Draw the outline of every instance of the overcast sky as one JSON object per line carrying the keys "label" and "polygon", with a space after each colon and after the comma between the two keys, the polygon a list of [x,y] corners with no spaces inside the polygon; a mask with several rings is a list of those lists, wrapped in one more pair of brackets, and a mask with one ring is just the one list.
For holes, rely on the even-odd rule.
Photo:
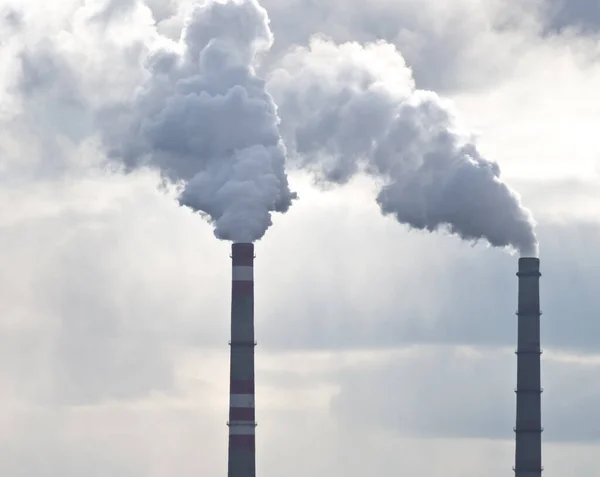
{"label": "overcast sky", "polygon": [[[13,477],[214,477],[226,473],[230,276],[229,242],[216,240],[210,223],[177,202],[178,188],[149,166],[126,173],[108,161],[107,132],[124,132],[110,107],[134,95],[149,75],[144,59],[149,47],[178,39],[193,0],[55,0],[0,0],[0,403],[0,474]],[[445,232],[415,231],[382,214],[376,202],[377,181],[360,175],[341,186],[323,188],[290,163],[289,184],[299,197],[286,214],[273,214],[273,225],[256,245],[257,474],[266,477],[340,477],[416,475],[435,477],[499,477],[511,473],[514,449],[517,257],[508,250],[464,242]],[[542,274],[544,477],[600,474],[600,307],[597,285],[600,280],[600,137],[596,130],[600,120],[600,4],[596,1],[536,0],[263,0],[274,37],[272,49],[262,54],[255,70],[264,79],[287,65],[286,54],[315,35],[339,43],[385,41],[399,49],[419,89],[432,90],[451,103],[462,124],[472,131],[483,154],[500,165],[503,179],[518,192],[537,222]],[[205,25],[200,33],[216,31],[218,25]]]}

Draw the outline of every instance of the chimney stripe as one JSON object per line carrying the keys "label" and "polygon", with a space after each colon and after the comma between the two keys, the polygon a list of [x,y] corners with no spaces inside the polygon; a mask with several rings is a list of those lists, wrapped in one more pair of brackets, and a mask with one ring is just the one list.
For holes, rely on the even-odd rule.
{"label": "chimney stripe", "polygon": [[232,246],[232,257],[235,261],[235,259],[254,259],[254,245],[251,243],[234,243]]}
{"label": "chimney stripe", "polygon": [[229,440],[230,448],[245,449],[253,451],[255,450],[255,435],[230,435]]}
{"label": "chimney stripe", "polygon": [[233,266],[252,266],[253,264],[253,258],[237,258],[232,261]]}
{"label": "chimney stripe", "polygon": [[253,282],[253,266],[232,266],[232,281],[244,281]]}
{"label": "chimney stripe", "polygon": [[254,380],[230,380],[230,394],[253,394],[255,389]]}
{"label": "chimney stripe", "polygon": [[231,393],[230,396],[230,407],[253,408],[255,404],[254,401],[254,394],[235,394]]}
{"label": "chimney stripe", "polygon": [[231,421],[229,424],[229,436],[238,435],[242,435],[247,436],[255,434],[256,425],[254,421]]}
{"label": "chimney stripe", "polygon": [[248,421],[255,422],[255,411],[254,407],[242,408],[244,407],[230,407],[230,413],[229,417],[230,421]]}
{"label": "chimney stripe", "polygon": [[252,296],[254,291],[253,282],[249,281],[232,281],[232,293],[234,296]]}

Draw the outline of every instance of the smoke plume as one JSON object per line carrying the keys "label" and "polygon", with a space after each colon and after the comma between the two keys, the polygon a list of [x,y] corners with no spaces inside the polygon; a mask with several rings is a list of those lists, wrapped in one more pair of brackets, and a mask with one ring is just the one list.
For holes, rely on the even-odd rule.
{"label": "smoke plume", "polygon": [[280,108],[283,135],[300,166],[311,169],[319,180],[342,185],[362,170],[374,176],[383,184],[376,199],[383,214],[393,216],[400,222],[415,228],[432,231],[443,228],[467,241],[487,240],[492,246],[516,248],[523,255],[537,255],[537,242],[531,213],[521,205],[519,196],[500,179],[499,165],[482,157],[471,136],[462,130],[451,108],[434,93],[415,89],[411,72],[394,46],[381,42],[364,46],[354,43],[337,45],[326,39],[313,38],[308,48],[299,47],[289,52],[270,76],[268,85]]}
{"label": "smoke plume", "polygon": [[266,91],[265,82],[254,73],[257,57],[269,49],[273,41],[266,12],[255,0],[239,0],[224,2],[210,0],[194,7],[178,43],[162,39],[161,46],[153,49],[146,60],[147,79],[130,103],[106,110],[103,116],[104,141],[111,156],[123,160],[128,168],[147,166],[158,167],[167,178],[182,183],[180,202],[205,215],[214,226],[216,236],[221,239],[248,242],[260,239],[271,224],[271,212],[286,212],[296,195],[290,191],[284,167],[286,153],[279,131],[279,121],[274,101]]}

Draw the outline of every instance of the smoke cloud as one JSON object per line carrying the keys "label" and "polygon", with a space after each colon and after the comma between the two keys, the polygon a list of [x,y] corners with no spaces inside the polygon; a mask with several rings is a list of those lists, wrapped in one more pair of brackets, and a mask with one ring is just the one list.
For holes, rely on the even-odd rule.
{"label": "smoke cloud", "polygon": [[363,46],[356,43],[335,44],[327,39],[313,38],[309,47],[298,47],[288,53],[269,77],[268,85],[280,108],[283,134],[299,166],[312,170],[320,181],[343,185],[357,173],[365,172],[377,178],[382,185],[376,200],[383,214],[393,216],[400,222],[415,228],[431,231],[445,229],[467,241],[487,240],[493,246],[515,248],[523,255],[537,255],[537,242],[532,214],[521,205],[519,196],[500,179],[500,168],[497,164],[482,157],[471,135],[464,131],[452,109],[434,93],[415,89],[412,73],[395,47],[382,41]]}
{"label": "smoke cloud", "polygon": [[[56,98],[44,111],[59,111],[48,120],[51,140],[61,133],[77,143],[100,130],[105,153],[129,170],[152,166],[180,187],[179,202],[206,217],[213,224],[217,238],[249,242],[260,239],[272,223],[272,212],[286,212],[296,196],[290,189],[285,169],[287,161],[312,170],[320,181],[342,185],[361,172],[373,175],[381,187],[376,199],[382,212],[411,227],[432,231],[444,229],[469,241],[487,240],[492,246],[517,248],[523,255],[537,255],[537,245],[531,213],[521,205],[519,196],[501,180],[499,165],[482,157],[471,134],[464,130],[450,106],[433,93],[416,89],[412,73],[395,47],[385,42],[336,44],[324,38],[314,38],[308,47],[295,47],[275,62],[261,63],[274,43],[266,11],[254,0],[205,0],[193,8],[177,42],[159,34],[149,9],[137,0],[130,0],[119,7],[130,9],[133,20],[124,17],[113,1],[100,11],[88,8],[72,28],[71,37],[60,34],[40,56],[35,48],[22,58],[22,96],[28,96],[34,124],[39,123],[39,96]],[[90,44],[97,48],[98,58],[90,66],[84,51]],[[258,66],[269,72],[266,83],[257,73]],[[125,32],[135,24],[139,31],[133,35]],[[122,38],[114,45],[106,38]],[[46,56],[53,60],[44,68]]]}
{"label": "smoke cloud", "polygon": [[286,151],[279,133],[279,119],[274,101],[266,91],[265,82],[256,75],[255,64],[259,55],[268,51],[273,41],[266,11],[254,0],[239,0],[224,2],[210,0],[194,7],[178,43],[164,39],[148,55],[146,62],[147,78],[130,103],[108,108],[103,113],[103,140],[110,155],[123,161],[129,169],[147,166],[158,167],[167,178],[182,184],[180,202],[207,217],[214,226],[216,236],[221,239],[244,242],[259,240],[271,224],[271,212],[287,212],[296,194],[290,191],[285,170]]}

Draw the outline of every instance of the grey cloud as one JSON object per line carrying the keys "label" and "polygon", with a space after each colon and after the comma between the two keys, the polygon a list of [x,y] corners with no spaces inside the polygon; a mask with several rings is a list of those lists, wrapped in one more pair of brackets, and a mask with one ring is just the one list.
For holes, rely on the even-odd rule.
{"label": "grey cloud", "polygon": [[23,25],[23,20],[22,13],[16,9],[12,7],[4,7],[2,13],[2,18],[6,25],[13,29],[20,29]]}
{"label": "grey cloud", "polygon": [[[415,373],[423,365],[424,374],[439,379],[437,358],[449,358],[447,353],[431,353],[428,360],[422,355],[401,364],[395,358],[384,364],[391,373],[384,375],[379,367],[363,368],[359,362],[329,374],[328,383],[343,384],[344,398],[355,397],[349,409],[341,402],[315,407],[297,401],[274,404],[272,395],[261,386],[258,391],[258,454],[264,474],[268,476],[287,475],[291,477],[340,475],[358,477],[376,469],[381,476],[401,472],[450,477],[479,477],[483,467],[489,467],[488,476],[500,477],[512,463],[513,447],[511,440],[419,438],[399,435],[396,428],[384,430],[379,426],[385,419],[365,423],[361,414],[345,414],[358,411],[370,416],[379,411],[372,406],[396,404],[387,414],[388,418],[399,412],[398,405],[414,394]],[[0,471],[19,477],[65,475],[74,477],[86,468],[100,476],[112,470],[124,477],[136,476],[163,477],[176,473],[184,477],[196,475],[217,475],[226,466],[226,392],[219,392],[212,397],[223,402],[213,409],[205,396],[195,394],[167,401],[155,400],[72,409],[13,409],[6,415],[4,407],[0,417],[5,425],[0,432]],[[570,468],[592,473],[597,469],[597,446],[581,443],[576,447],[548,441],[545,446],[545,466],[550,476],[566,475]],[[451,369],[447,381],[427,383],[427,390],[435,390],[455,378],[462,383],[470,380],[468,373],[474,368],[452,358],[446,369]],[[493,366],[503,359],[510,361],[514,355],[484,357],[484,364],[494,360]],[[285,356],[263,354],[259,361],[285,361]],[[396,380],[410,365],[411,372],[401,384]],[[315,390],[315,383],[308,381],[301,386],[303,391]],[[279,383],[279,387],[293,396],[297,395],[295,389]],[[547,388],[547,392],[571,401],[572,394],[559,394]],[[374,385],[365,391],[353,387],[357,384]],[[287,376],[294,377],[297,371],[292,366],[287,368]],[[444,388],[443,393],[453,398],[458,392]],[[507,400],[513,397],[509,389],[503,389]],[[452,409],[458,414],[465,413],[464,407]],[[314,367],[310,373],[319,374],[320,368]],[[510,420],[502,424],[503,428],[512,426]],[[390,389],[390,385],[400,384],[400,389]],[[311,363],[309,355],[299,355]],[[416,407],[416,415],[423,412]],[[502,379],[490,377],[494,382]]]}
{"label": "grey cloud", "polygon": [[152,12],[155,21],[159,24],[171,18],[176,14],[177,10],[177,0],[145,0],[145,3]]}
{"label": "grey cloud", "polygon": [[138,0],[107,0],[103,6],[95,13],[90,16],[89,21],[92,22],[97,22],[105,26],[115,19],[131,12],[138,2]]}
{"label": "grey cloud", "polygon": [[[227,246],[211,239],[209,229],[190,213],[178,208],[173,196],[157,191],[155,176],[114,176],[50,186],[3,190],[2,203],[19,205],[2,209],[0,296],[3,335],[12,345],[3,347],[7,362],[28,345],[37,351],[21,358],[18,367],[9,365],[0,370],[8,387],[2,394],[39,401],[82,404],[115,399],[131,400],[155,392],[173,391],[174,358],[181,347],[213,347],[227,342],[230,266]],[[481,246],[472,248],[444,234],[410,233],[393,221],[382,219],[371,201],[365,209],[358,194],[357,203],[344,201],[321,209],[309,200],[290,216],[286,215],[256,248],[256,297],[257,339],[263,349],[391,349],[419,343],[515,347],[516,319],[516,258]],[[598,272],[593,254],[600,230],[595,224],[542,225],[542,330],[544,347],[591,353],[598,351],[595,288]],[[14,382],[21,383],[18,389],[9,390]]]}
{"label": "grey cloud", "polygon": [[597,0],[544,0],[543,3],[547,23],[546,28],[548,33],[555,33],[560,32],[566,29],[572,29],[578,32],[586,34],[596,34],[600,29],[600,5]]}
{"label": "grey cloud", "polygon": [[[266,253],[257,249],[257,267],[267,267],[271,273],[257,276],[256,290],[260,297],[269,294],[269,304],[258,316],[262,321],[258,329],[267,345],[276,348],[391,348],[418,343],[478,344],[515,347],[517,288],[517,258],[479,246],[472,248],[441,234],[411,233],[397,226],[363,215],[361,226],[349,220],[330,225],[331,220],[324,217],[310,223],[314,236],[309,241],[284,243]],[[593,353],[599,349],[596,337],[600,331],[595,287],[600,271],[596,243],[600,238],[600,226],[592,223],[574,223],[562,224],[540,223],[539,234],[542,245],[541,259],[542,346]],[[300,249],[312,257],[329,257],[312,260],[308,269],[290,258],[298,254]],[[297,227],[304,228],[305,221],[300,215]],[[282,270],[275,264],[284,262],[288,265]]]}
{"label": "grey cloud", "polygon": [[[400,49],[412,68],[419,87],[444,92],[478,89],[492,85],[511,74],[515,57],[537,39],[540,15],[535,2],[460,0],[447,3],[411,0],[379,0],[367,3],[359,0],[321,0],[265,0],[260,3],[267,9],[275,39],[272,50],[263,59],[262,70],[267,72],[292,45],[308,45],[310,37],[316,34],[325,35],[340,43],[348,41],[370,42],[382,39],[394,44]],[[161,31],[167,32],[170,37],[177,38],[182,26],[181,13],[161,22]]]}
{"label": "grey cloud", "polygon": [[[515,418],[515,399],[513,391],[516,378],[516,360],[513,353],[492,352],[486,349],[481,355],[473,351],[448,348],[416,349],[409,355],[398,354],[376,365],[357,366],[342,373],[340,379],[340,393],[332,402],[332,411],[342,420],[353,426],[376,426],[408,436],[455,438],[511,439]],[[543,356],[543,413],[544,441],[549,442],[567,442],[600,441],[600,431],[596,424],[600,418],[596,404],[600,396],[600,386],[595,378],[600,370],[599,362],[588,364],[555,360],[551,351]]]}
{"label": "grey cloud", "polygon": [[[29,384],[17,395],[74,403],[96,402],[108,399],[130,399],[156,390],[169,391],[173,385],[173,346],[212,346],[226,341],[229,292],[229,265],[226,248],[213,244],[200,223],[154,189],[155,183],[126,182],[138,200],[109,201],[96,213],[94,202],[72,199],[87,212],[65,212],[43,219],[44,205],[53,195],[46,194],[19,213],[33,214],[29,220],[12,223],[5,211],[2,241],[4,272],[0,277],[4,320],[3,333],[15,346],[9,354],[31,343],[37,349],[16,367],[6,368],[9,383],[18,369],[29,377]],[[396,348],[417,343],[449,343],[515,346],[516,258],[479,247],[469,248],[446,236],[408,233],[395,223],[384,221],[374,209],[367,215],[316,213],[309,203],[303,216],[303,209],[257,246],[257,333],[261,347],[276,349]],[[543,346],[591,352],[597,351],[595,286],[598,272],[590,256],[600,233],[595,225],[542,226],[540,230],[544,245],[542,261]],[[101,192],[100,183],[90,190],[89,197]],[[299,242],[300,230],[313,230]],[[203,278],[212,282],[210,287],[201,286]],[[4,199],[23,200],[12,194]],[[109,182],[124,180],[113,176]]]}
{"label": "grey cloud", "polygon": [[275,37],[274,53],[278,55],[294,44],[306,45],[310,36],[316,33],[327,35],[337,42],[356,41],[365,42],[383,39],[394,44],[400,49],[412,68],[419,87],[444,92],[453,90],[472,89],[492,84],[510,73],[514,56],[534,35],[531,23],[535,24],[537,11],[523,2],[503,2],[455,1],[450,4],[431,1],[404,0],[400,1],[381,0],[367,3],[360,1],[265,0],[263,4],[269,12]]}
{"label": "grey cloud", "polygon": [[91,24],[96,24],[105,27],[109,27],[113,22],[117,22],[129,16],[142,6],[147,7],[151,13],[154,21],[158,24],[172,17],[177,11],[175,0],[105,0],[103,5],[94,12],[90,12],[88,20]]}
{"label": "grey cloud", "polygon": [[[394,476],[399,474],[456,477],[479,477],[483,474],[492,477],[499,477],[509,472],[514,461],[514,443],[510,441],[479,439],[421,439],[414,437],[401,437],[396,433],[351,425],[358,422],[360,417],[332,423],[329,416],[310,412],[294,413],[282,412],[275,414],[259,414],[261,421],[258,429],[268,428],[269,439],[263,437],[264,447],[259,448],[260,461],[269,475],[285,474],[292,477],[307,475],[322,477],[334,475],[353,477],[368,475]],[[595,472],[598,466],[595,456],[599,445],[585,444],[569,445],[547,442],[544,447],[544,475],[558,477],[570,473],[573,467],[584,473]],[[300,430],[291,434],[289,428]],[[289,426],[281,425],[282,420]],[[298,460],[299,453],[304,457]]]}
{"label": "grey cloud", "polygon": [[[139,83],[141,71],[140,59],[145,52],[140,38],[150,36],[146,27],[137,25],[129,29],[127,37],[95,29],[86,22],[91,9],[90,5],[61,5],[66,11],[56,10],[54,20],[59,26],[45,23],[39,17],[35,9],[28,9],[26,26],[15,31],[7,42],[0,44],[8,68],[3,72],[1,80],[7,96],[0,98],[0,112],[2,152],[0,166],[7,171],[3,179],[16,176],[37,177],[43,180],[68,175],[69,171],[85,169],[99,162],[98,149],[95,144],[96,127],[93,114],[99,105],[129,96]],[[73,152],[83,145],[83,149]]]}
{"label": "grey cloud", "polygon": [[[19,81],[17,94],[22,98],[24,110],[31,116],[35,116],[39,126],[43,133],[50,131],[54,135],[64,136],[77,143],[90,134],[90,112],[91,106],[81,88],[81,83],[74,73],[69,63],[56,52],[52,44],[49,42],[42,45],[38,45],[33,49],[26,49],[21,55],[21,76]],[[57,110],[61,113],[56,114]]]}
{"label": "grey cloud", "polygon": [[[226,348],[229,293],[229,247],[212,239],[209,227],[155,190],[156,177],[117,176],[69,187],[64,193],[51,187],[36,200],[34,188],[3,199],[18,205],[17,210],[3,209],[1,305],[13,305],[1,312],[3,337],[19,337],[13,346],[0,346],[5,360],[0,368],[3,402],[12,386],[19,386],[13,398],[26,410],[4,407],[0,470],[18,477],[65,475],[74,477],[90,466],[99,473],[116,472],[123,476],[215,475],[226,463],[226,365],[213,409],[209,403],[178,388],[181,382],[197,382],[199,370],[215,367],[213,362],[194,358],[175,380],[174,357],[189,346]],[[450,435],[462,411],[469,433],[482,424],[509,440],[513,417],[514,355],[486,357],[475,367],[442,353],[364,370],[358,365],[324,375],[315,367],[305,380],[297,379],[294,367],[286,368],[287,383],[259,369],[259,455],[267,475],[307,475],[361,475],[378,464],[383,474],[402,468],[435,474],[477,477],[490,458],[472,461],[483,448],[494,455],[495,468],[511,467],[511,445],[498,442],[488,448],[483,440],[468,441],[404,438],[394,429],[383,431],[378,420],[360,423],[356,411],[371,413],[376,402],[395,413],[401,401],[418,416],[428,391],[459,399],[458,405],[438,423]],[[256,248],[258,361],[279,360],[279,351],[266,357],[265,348],[290,345],[288,333],[298,333],[298,324],[314,327],[312,339],[335,352],[337,341],[352,336],[357,347],[385,338],[378,328],[380,316],[368,297],[385,301],[390,292],[389,271],[397,272],[393,293],[414,306],[446,311],[447,303],[423,300],[418,280],[433,288],[436,275],[441,282],[458,275],[454,267],[441,274],[447,255],[458,254],[462,278],[473,272],[475,280],[505,281],[512,301],[516,287],[515,260],[492,250],[465,247],[448,237],[405,233],[396,223],[379,218],[374,206],[367,210],[345,202],[332,216],[310,204],[291,213]],[[597,398],[592,378],[597,369],[564,368],[544,371],[545,404],[547,435],[560,429],[562,439],[597,439],[592,426],[575,429],[574,411]],[[265,384],[299,397],[321,385],[342,385],[342,393],[331,409],[338,422],[304,402],[275,403]],[[489,296],[483,298],[486,311],[470,317],[470,324],[493,335],[496,329],[485,330],[497,317],[487,315],[496,293],[493,287],[480,286]],[[504,396],[505,402],[480,401],[471,415],[459,398],[472,389],[485,397]],[[491,278],[485,271],[487,255],[493,256],[505,271]],[[22,306],[31,320],[15,320],[31,331],[25,334],[9,322]],[[304,316],[302,306],[320,296],[323,300],[313,316]],[[274,456],[295,456],[301,449],[309,453],[302,466]],[[168,395],[174,404],[143,403],[152,396]],[[545,465],[559,476],[560,462],[550,455]],[[506,331],[512,341],[512,305],[507,308]],[[434,449],[439,453],[437,467],[422,458]],[[547,447],[550,454],[571,457],[569,449]],[[395,460],[399,449],[411,449],[412,459]],[[272,335],[268,320],[276,320],[280,334]],[[585,460],[582,469],[596,469],[597,462]],[[372,450],[354,458],[356,446]],[[472,373],[479,377],[480,386],[470,387]],[[179,401],[186,397],[194,402],[186,410]],[[441,432],[429,421],[429,436]],[[564,236],[555,240],[570,253]],[[448,362],[447,372],[439,371],[440,361]],[[598,450],[578,450],[584,457]],[[36,353],[22,353],[33,344]],[[370,386],[368,396],[359,386]],[[544,281],[549,273],[543,261]],[[300,362],[310,353],[298,353]],[[457,381],[463,387],[446,388]],[[399,321],[394,312],[388,322]],[[327,321],[333,313],[338,322]],[[497,371],[499,361],[507,367]],[[377,265],[377,272],[365,277]]]}
{"label": "grey cloud", "polygon": [[44,41],[34,47],[24,46],[16,48],[16,52],[4,51],[8,61],[13,62],[14,67],[9,76],[5,77],[7,98],[0,98],[0,107],[2,111],[0,115],[0,139],[1,145],[0,168],[4,170],[2,182],[18,175],[48,179],[62,176],[70,169],[90,165],[91,156],[79,157],[77,161],[70,160],[66,151],[90,135],[91,119],[87,98],[81,88],[81,84],[70,68],[70,64],[56,54],[51,41]]}
{"label": "grey cloud", "polygon": [[[72,182],[2,191],[3,201],[18,204],[12,211],[2,210],[1,258],[3,265],[0,275],[1,328],[6,362],[2,368],[4,395],[28,402],[83,405],[114,400],[131,400],[157,393],[171,393],[174,389],[174,361],[181,347],[210,346],[220,339],[226,343],[227,321],[213,317],[227,314],[228,280],[228,250],[222,250],[213,260],[210,235],[195,234],[197,218],[179,208],[175,202],[156,190],[156,178],[142,176],[129,177],[124,191],[119,192],[119,176],[84,181],[80,186]],[[189,283],[206,280],[222,284],[214,290],[193,287],[196,291],[173,286],[190,272]],[[29,347],[36,351],[23,353]]]}

